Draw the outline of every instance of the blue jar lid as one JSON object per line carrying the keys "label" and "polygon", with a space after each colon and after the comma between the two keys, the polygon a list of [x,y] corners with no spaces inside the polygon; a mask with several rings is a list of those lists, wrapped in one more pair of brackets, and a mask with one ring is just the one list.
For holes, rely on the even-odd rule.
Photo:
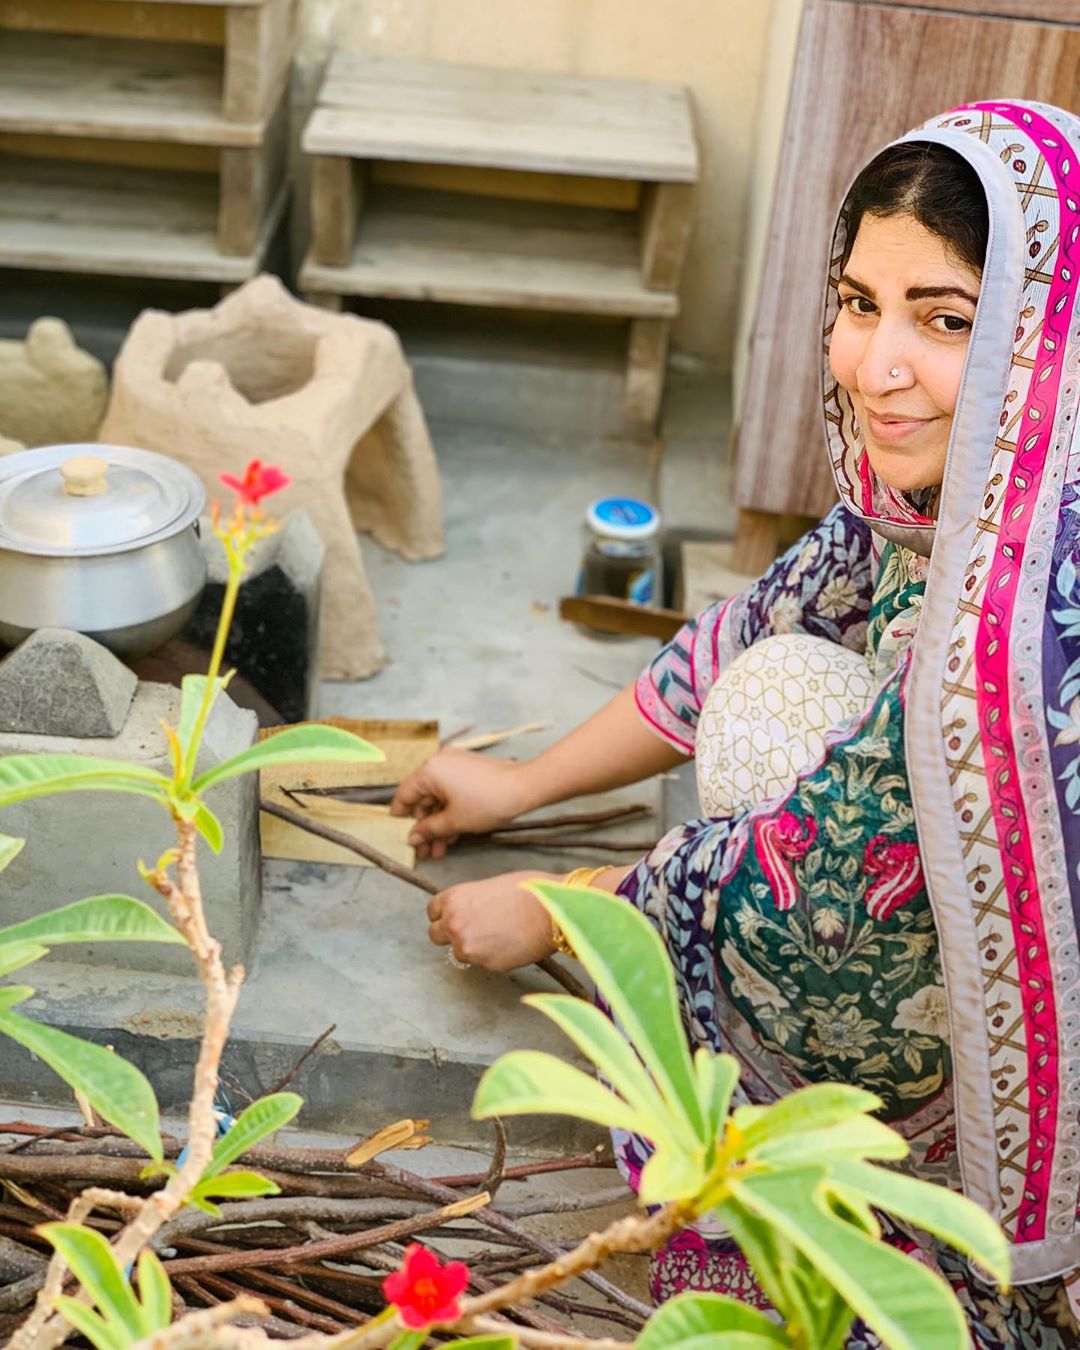
{"label": "blue jar lid", "polygon": [[589,527],[596,533],[606,537],[630,541],[650,539],[657,534],[660,524],[660,515],[652,506],[639,500],[627,497],[610,497],[596,500],[588,508],[586,518]]}

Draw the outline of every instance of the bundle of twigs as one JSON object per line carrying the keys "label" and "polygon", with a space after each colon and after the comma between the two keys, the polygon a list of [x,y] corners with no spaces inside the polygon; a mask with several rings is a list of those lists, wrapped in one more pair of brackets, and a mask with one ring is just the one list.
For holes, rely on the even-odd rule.
{"label": "bundle of twigs", "polygon": [[[218,1216],[187,1207],[157,1232],[153,1241],[184,1310],[210,1307],[244,1295],[256,1295],[272,1312],[261,1324],[274,1339],[294,1339],[313,1331],[334,1333],[363,1324],[385,1306],[380,1285],[387,1272],[400,1266],[405,1244],[418,1238],[442,1256],[469,1262],[472,1293],[485,1293],[563,1255],[570,1248],[530,1232],[522,1220],[554,1213],[586,1213],[627,1198],[626,1187],[616,1183],[588,1194],[559,1193],[508,1199],[509,1183],[536,1175],[611,1165],[603,1152],[507,1167],[502,1131],[487,1173],[427,1178],[369,1156],[381,1144],[383,1131],[365,1148],[335,1150],[259,1145],[242,1160],[281,1187],[276,1197],[221,1204]],[[0,1123],[0,1337],[7,1338],[27,1315],[44,1280],[49,1245],[35,1230],[41,1222],[63,1218],[73,1197],[90,1184],[140,1197],[161,1185],[160,1179],[142,1179],[145,1155],[127,1138],[97,1127],[50,1128],[21,1121]],[[526,1344],[546,1346],[550,1337],[604,1336],[622,1342],[632,1341],[648,1314],[648,1307],[591,1269],[582,1275],[587,1291],[539,1290],[528,1303],[502,1311]],[[96,1216],[88,1222],[108,1234],[121,1227],[119,1220]],[[183,1141],[165,1137],[165,1157],[176,1158]],[[492,1199],[505,1186],[497,1206]]]}

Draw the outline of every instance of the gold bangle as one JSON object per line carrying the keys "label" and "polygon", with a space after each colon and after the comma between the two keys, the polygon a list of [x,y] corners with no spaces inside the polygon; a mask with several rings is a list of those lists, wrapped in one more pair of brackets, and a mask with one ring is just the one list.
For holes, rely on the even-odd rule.
{"label": "gold bangle", "polygon": [[[608,869],[608,864],[597,867],[580,867],[572,870],[560,882],[564,885],[589,887],[598,875]],[[556,951],[576,959],[576,953],[559,924],[553,918],[552,923],[552,940]]]}

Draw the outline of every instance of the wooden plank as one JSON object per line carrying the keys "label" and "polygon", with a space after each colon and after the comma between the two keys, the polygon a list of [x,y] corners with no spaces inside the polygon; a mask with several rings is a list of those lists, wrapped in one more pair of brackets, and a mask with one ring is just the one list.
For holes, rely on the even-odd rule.
{"label": "wooden plank", "polygon": [[275,106],[289,74],[296,37],[296,0],[265,0],[258,7],[233,7],[226,12],[225,69],[223,112],[226,117],[242,121],[259,121]]}
{"label": "wooden plank", "polygon": [[560,618],[598,631],[624,635],[653,637],[665,643],[675,636],[692,615],[659,607],[636,605],[629,601],[603,596],[574,596],[562,597],[559,604]]}
{"label": "wooden plank", "polygon": [[158,40],[176,43],[223,45],[225,36],[225,8],[209,3],[174,3],[170,0],[70,0],[0,0],[0,28],[72,34],[92,34],[124,39]]}
{"label": "wooden plank", "polygon": [[[806,0],[766,247],[767,267],[763,272],[736,451],[735,499],[742,508],[819,517],[836,501],[835,488],[824,441],[821,395],[821,305],[833,222],[851,177],[889,140],[949,107],[988,95],[988,71],[994,91],[1078,108],[1076,73],[1080,66],[1080,27],[986,19],[906,7],[854,4],[846,0]],[[815,164],[811,175],[783,171],[782,165]]]}
{"label": "wooden plank", "polygon": [[384,161],[375,161],[370,166],[371,179],[376,183],[527,201],[559,202],[569,205],[632,211],[639,209],[642,193],[640,184],[631,180],[524,171],[480,168],[466,166]]}
{"label": "wooden plank", "polygon": [[221,111],[224,64],[222,50],[213,47],[86,36],[9,32],[0,41],[0,131],[206,145],[258,145],[264,133],[263,122],[243,123],[226,120]]}
{"label": "wooden plank", "polygon": [[284,194],[267,216],[255,251],[245,258],[220,255],[215,242],[218,187],[216,176],[7,158],[0,163],[0,266],[66,272],[229,282],[243,281],[257,272],[269,238],[284,208]]}
{"label": "wooden plank", "polygon": [[645,285],[653,289],[676,290],[679,286],[694,220],[695,187],[691,184],[653,183],[646,185],[642,209],[642,276]]}
{"label": "wooden plank", "polygon": [[0,132],[0,155],[33,159],[49,159],[162,170],[167,169],[188,173],[217,173],[219,164],[219,151],[211,146],[58,136],[9,134]]}
{"label": "wooden plank", "polygon": [[358,158],[452,164],[644,180],[693,182],[698,177],[698,158],[687,92],[676,86],[575,78],[426,63],[394,62],[339,52],[332,60],[316,109],[305,131],[303,145],[308,153],[343,154]]}
{"label": "wooden plank", "polygon": [[282,189],[286,178],[288,146],[288,97],[283,95],[274,114],[269,121],[263,143],[257,147],[225,148],[220,151],[220,184],[217,241],[221,253],[233,255],[248,255],[255,249],[264,216]]}
{"label": "wooden plank", "polygon": [[499,202],[496,214],[489,203],[463,197],[386,189],[371,196],[360,221],[356,245],[348,267],[326,268],[309,255],[300,273],[300,287],[306,291],[606,315],[673,317],[679,308],[676,294],[649,290],[641,283],[635,221],[624,212],[604,212],[516,202]]}
{"label": "wooden plank", "polygon": [[631,322],[623,403],[624,420],[629,430],[636,434],[651,434],[658,418],[665,380],[671,321],[654,318],[637,318]]}
{"label": "wooden plank", "polygon": [[[396,785],[422,766],[439,749],[439,723],[434,720],[396,719],[392,720],[331,717],[307,725],[330,726],[345,730],[370,742],[383,752],[385,759],[378,762],[314,762],[278,766],[262,771],[260,789],[263,793],[283,787],[293,790],[306,788],[359,787]],[[258,733],[261,742],[290,727],[264,728]]]}
{"label": "wooden plank", "polygon": [[[392,817],[387,807],[340,802],[324,798],[306,798],[304,814],[315,823],[330,827],[370,845],[403,866],[412,867],[415,861],[415,850],[407,841],[415,823],[412,818]],[[358,854],[321,838],[262,810],[259,815],[262,857],[366,867],[373,865]],[[264,797],[294,810],[298,809],[296,802],[280,792],[263,792]]]}
{"label": "wooden plank", "polygon": [[346,267],[351,260],[357,237],[357,225],[363,197],[363,165],[344,157],[314,156],[311,163],[311,255],[318,263],[333,267]]}
{"label": "wooden plank", "polygon": [[780,517],[776,514],[742,507],[738,515],[733,551],[741,566],[750,574],[759,576],[768,568],[779,554]]}
{"label": "wooden plank", "polygon": [[[888,0],[894,6],[975,14],[979,16],[1038,21],[1077,22],[1078,16],[1077,0]],[[854,3],[881,3],[881,0],[853,0]]]}
{"label": "wooden plank", "polygon": [[680,570],[675,587],[675,601],[677,609],[697,615],[714,603],[740,593],[756,580],[758,574],[748,574],[734,569],[733,564],[736,554],[731,540],[721,542],[688,540],[681,544]]}

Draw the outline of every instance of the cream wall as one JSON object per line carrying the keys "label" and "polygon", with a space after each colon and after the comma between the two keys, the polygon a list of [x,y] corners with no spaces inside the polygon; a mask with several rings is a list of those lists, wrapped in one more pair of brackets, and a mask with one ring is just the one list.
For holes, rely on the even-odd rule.
{"label": "cream wall", "polygon": [[678,346],[726,369],[731,368],[746,246],[745,230],[759,97],[773,6],[789,7],[794,0],[304,0],[302,63],[321,60],[332,43],[380,55],[683,83],[692,90],[703,165],[696,227],[685,272],[681,315],[673,335]]}

